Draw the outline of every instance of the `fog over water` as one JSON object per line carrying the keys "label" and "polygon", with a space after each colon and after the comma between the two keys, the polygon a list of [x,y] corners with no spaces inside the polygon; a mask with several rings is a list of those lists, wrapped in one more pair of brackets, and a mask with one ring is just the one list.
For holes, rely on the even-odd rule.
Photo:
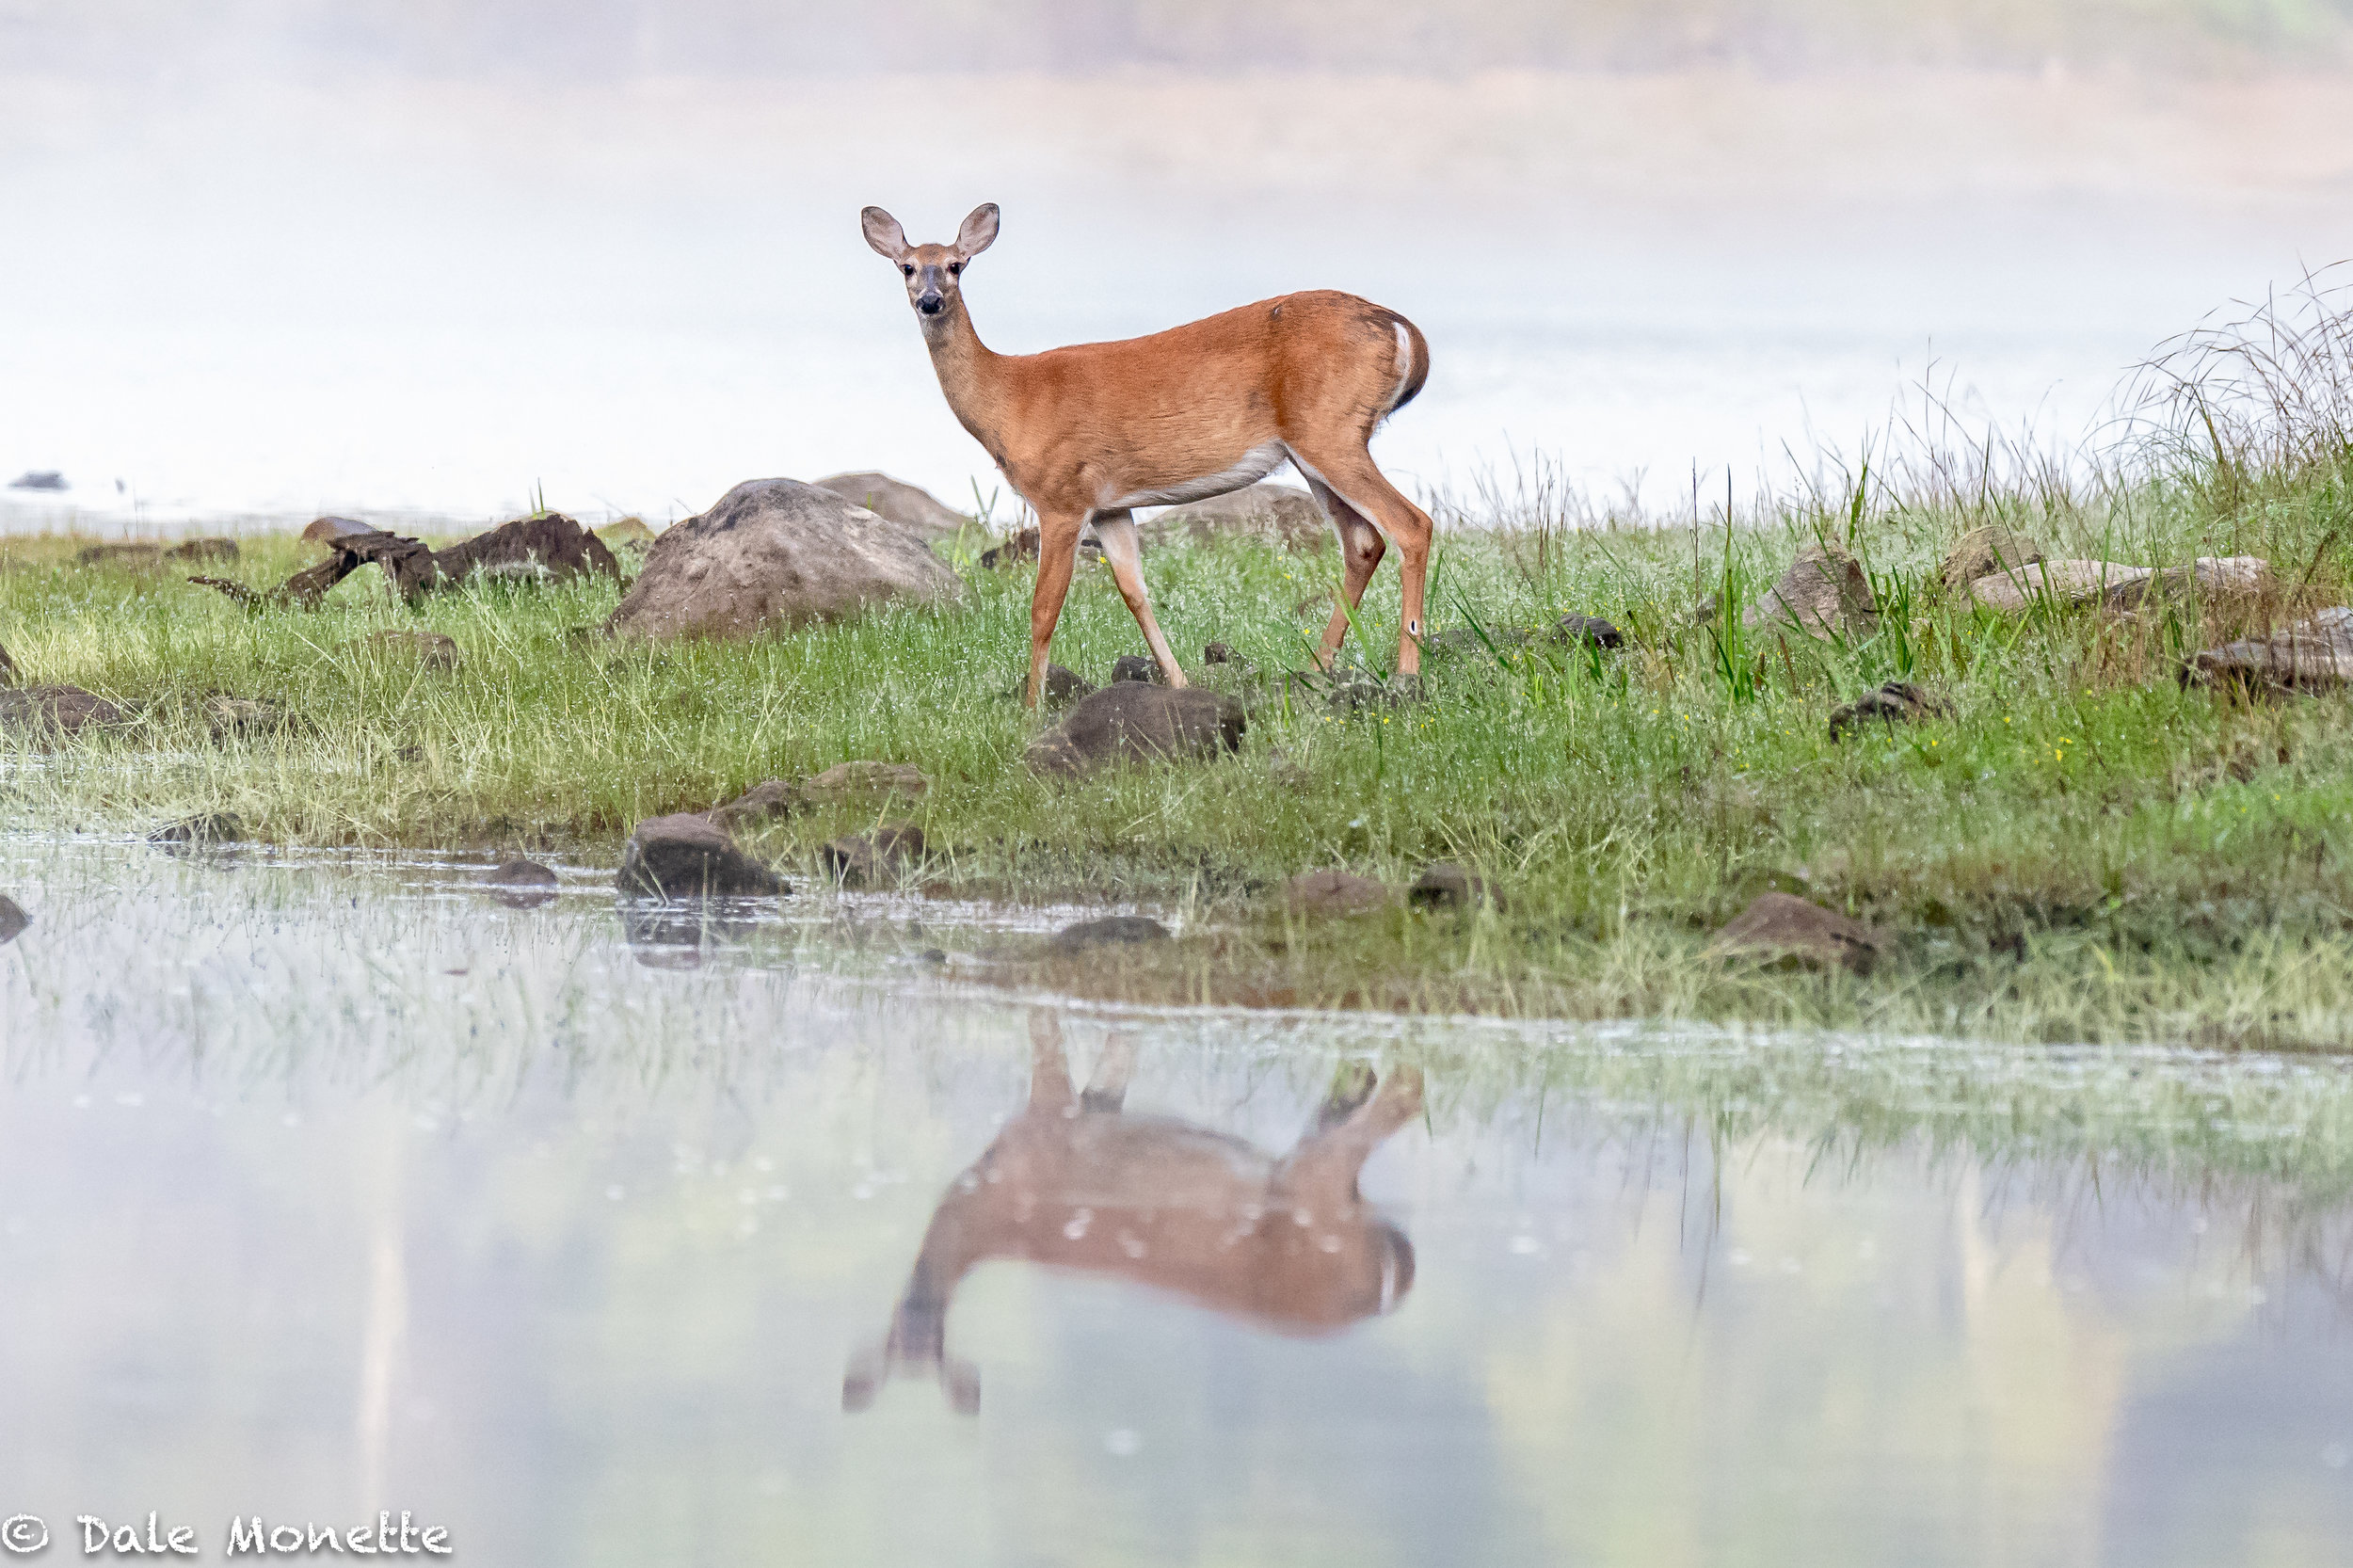
{"label": "fog over water", "polygon": [[1300,287],[1352,289],[1412,315],[1433,345],[1430,385],[1375,448],[1406,483],[1429,492],[1544,453],[1606,496],[1635,485],[1655,507],[1731,469],[1744,490],[1826,445],[1849,451],[1926,376],[1974,419],[2080,438],[2131,361],[2212,309],[2353,252],[2353,83],[2289,52],[2196,73],[2123,59],[2013,59],[2033,41],[1912,59],[1886,49],[1782,70],[1769,51],[1653,50],[1617,70],[1597,45],[1526,44],[1545,69],[1509,69],[1506,28],[1441,76],[1302,47],[1273,61],[1153,43],[1175,25],[1152,8],[1121,8],[1086,57],[1019,72],[1008,43],[912,52],[817,29],[796,74],[770,24],[718,59],[731,8],[710,5],[624,29],[626,8],[592,7],[579,39],[513,5],[404,27],[300,6],[232,7],[218,29],[153,28],[111,56],[62,7],[14,5],[0,15],[0,475],[57,470],[67,491],[0,490],[0,526],[140,530],[344,512],[484,519],[545,501],[581,515],[686,516],[744,477],[881,467],[968,505],[998,482],[944,406],[896,280],[858,239],[856,208],[880,201],[919,238],[945,238],[974,203],[1002,203],[1004,234],[968,280],[977,327],[1001,351],[1144,332]]}

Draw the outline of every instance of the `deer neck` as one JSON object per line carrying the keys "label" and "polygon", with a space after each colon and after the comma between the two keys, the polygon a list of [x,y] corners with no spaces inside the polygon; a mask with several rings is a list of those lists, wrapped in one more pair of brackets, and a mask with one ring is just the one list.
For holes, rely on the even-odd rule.
{"label": "deer neck", "polygon": [[946,400],[963,426],[988,450],[993,458],[1002,458],[999,430],[1001,404],[996,393],[1003,357],[993,353],[980,341],[960,295],[937,316],[924,320],[920,327]]}

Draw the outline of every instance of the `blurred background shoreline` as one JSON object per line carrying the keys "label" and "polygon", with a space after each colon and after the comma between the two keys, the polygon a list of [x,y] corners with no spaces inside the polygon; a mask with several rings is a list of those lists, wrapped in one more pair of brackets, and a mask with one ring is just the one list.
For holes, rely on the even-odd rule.
{"label": "blurred background shoreline", "polygon": [[1693,484],[1749,494],[1862,443],[1932,388],[1961,419],[2066,448],[2092,440],[2128,367],[2202,317],[2353,253],[2353,7],[1474,7],[1460,15],[1400,7],[888,4],[835,20],[812,8],[606,5],[82,7],[0,2],[0,474],[57,471],[68,490],[0,489],[0,528],[128,533],[297,523],[322,511],[470,524],[546,504],[585,518],[687,516],[743,477],[882,468],[1006,520],[1016,504],[946,410],[895,281],[856,237],[856,209],[877,200],[934,238],[984,199],[1005,206],[1005,236],[970,281],[977,326],[1004,352],[1144,332],[1299,287],[1349,288],[1411,314],[1433,343],[1432,383],[1375,448],[1409,487],[1454,493],[1539,457],[1595,497],[1670,513]]}

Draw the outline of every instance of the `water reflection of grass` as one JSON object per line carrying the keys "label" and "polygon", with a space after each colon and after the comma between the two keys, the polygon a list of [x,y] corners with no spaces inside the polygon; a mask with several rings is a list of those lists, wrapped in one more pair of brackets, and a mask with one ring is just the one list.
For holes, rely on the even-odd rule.
{"label": "water reflection of grass", "polygon": [[[2178,1038],[2339,1045],[2353,1037],[2352,715],[2342,696],[2259,704],[2178,683],[2181,655],[2240,627],[2346,598],[2353,396],[2326,377],[2353,333],[2324,301],[2319,360],[2220,382],[2200,362],[2164,439],[2070,473],[1966,447],[1810,487],[1689,533],[1627,526],[1533,480],[1459,507],[1439,562],[1433,615],[1478,635],[1431,661],[1428,702],[1351,719],[1229,665],[1208,670],[1263,697],[1241,759],[1057,786],[1030,777],[1018,760],[1032,723],[1007,695],[1023,662],[1028,580],[974,569],[965,605],[728,646],[628,648],[577,636],[612,605],[610,585],[444,594],[412,614],[363,573],[315,614],[245,611],[175,579],[76,568],[61,541],[11,542],[0,555],[0,633],[32,678],[78,681],[137,711],[131,731],[43,756],[0,751],[12,824],[138,828],[190,812],[229,809],[280,843],[611,847],[632,822],[860,756],[917,762],[934,786],[911,806],[936,855],[926,880],[984,896],[1163,899],[1240,927],[1231,953],[1197,950],[1160,976],[1135,970],[1135,995],[1612,1016],[1693,1016],[2064,1038]],[[2252,613],[2185,600],[2124,617],[2045,609],[2013,620],[1939,596],[1934,565],[1963,529],[1996,521],[2028,531],[2052,552],[2166,566],[2214,553],[2268,557],[2284,586]],[[1180,650],[1222,639],[1267,673],[1298,666],[1336,570],[1332,556],[1172,544],[1147,562],[1161,616]],[[1869,985],[1732,973],[1693,961],[1702,936],[1769,888],[1799,892],[1894,932],[1893,958]],[[1506,912],[1470,921],[1369,920],[1341,933],[1254,925],[1269,888],[1299,869],[1341,864],[1400,884],[1434,856],[1468,861],[1509,895]],[[1841,540],[1868,567],[1886,612],[1868,636],[1758,636],[1726,615],[1693,618],[1695,593],[1767,582],[1803,542]],[[1057,657],[1098,679],[1136,634],[1107,577],[1091,568],[1064,619]],[[1949,694],[1953,719],[1831,742],[1831,706],[1900,676]],[[450,633],[465,655],[454,675],[352,646],[369,631],[415,624]],[[1609,616],[1629,633],[1623,655],[1498,637],[1574,610]],[[773,828],[760,847],[806,868],[818,842],[874,820],[874,805],[830,808]],[[216,741],[201,704],[219,690],[286,704],[283,732]],[[301,562],[300,545],[255,540],[238,570],[258,584]],[[1385,602],[1367,609],[1376,657]]]}

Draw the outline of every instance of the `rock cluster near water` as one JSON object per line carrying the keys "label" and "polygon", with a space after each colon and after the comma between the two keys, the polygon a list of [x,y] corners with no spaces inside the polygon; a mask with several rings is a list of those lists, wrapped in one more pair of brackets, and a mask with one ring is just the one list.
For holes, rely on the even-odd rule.
{"label": "rock cluster near water", "polygon": [[738,848],[729,835],[702,813],[681,813],[648,819],[637,824],[625,846],[616,886],[623,897],[670,900],[739,896],[765,897],[789,892],[789,886],[771,870]]}
{"label": "rock cluster near water", "polygon": [[958,598],[963,584],[915,528],[881,517],[826,489],[781,478],[747,482],[731,488],[710,511],[669,527],[653,545],[641,573],[603,626],[607,633],[658,639],[738,637],[843,618],[886,602],[942,603]]}

